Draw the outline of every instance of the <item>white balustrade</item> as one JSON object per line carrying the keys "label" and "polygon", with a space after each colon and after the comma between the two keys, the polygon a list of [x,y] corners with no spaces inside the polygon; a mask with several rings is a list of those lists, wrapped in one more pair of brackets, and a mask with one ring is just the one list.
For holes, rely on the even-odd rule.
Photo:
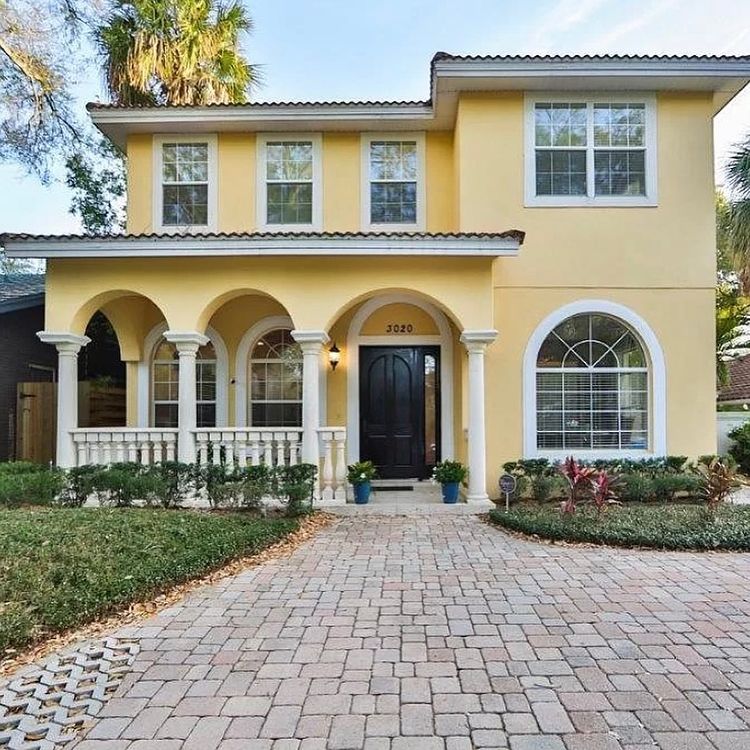
{"label": "white balustrade", "polygon": [[347,483],[346,478],[347,467],[346,462],[346,429],[342,427],[326,427],[317,429],[322,459],[322,466],[320,470],[320,500],[325,504],[346,504]]}
{"label": "white balustrade", "polygon": [[297,428],[282,428],[274,429],[234,427],[200,428],[194,431],[197,451],[197,462],[201,465],[224,465],[228,471],[237,468],[263,463],[270,466],[281,465],[295,465],[299,463],[302,430]]}
{"label": "white balustrade", "polygon": [[100,465],[125,462],[138,462],[144,465],[176,460],[177,438],[177,430],[166,428],[144,428],[111,427],[107,428],[78,428],[71,431],[76,455],[76,465],[80,466],[93,464]]}

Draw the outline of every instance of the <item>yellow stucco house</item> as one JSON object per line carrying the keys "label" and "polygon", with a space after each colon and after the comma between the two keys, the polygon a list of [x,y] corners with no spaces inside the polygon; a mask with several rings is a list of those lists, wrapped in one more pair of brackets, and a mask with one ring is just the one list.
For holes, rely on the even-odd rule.
{"label": "yellow stucco house", "polygon": [[[712,118],[750,80],[750,57],[465,57],[439,53],[432,61],[428,102],[261,103],[229,106],[129,108],[95,104],[88,107],[94,124],[128,156],[127,234],[116,236],[5,236],[9,257],[47,258],[46,329],[38,335],[59,349],[58,462],[62,466],[116,460],[156,461],[166,458],[237,463],[311,461],[321,465],[321,496],[327,503],[345,502],[345,463],[372,458],[385,478],[424,479],[437,460],[455,457],[469,464],[468,502],[483,502],[496,494],[501,463],[523,457],[695,455],[715,452],[714,305],[715,251]],[[127,373],[127,424],[110,430],[76,428],[76,359],[94,312],[103,311],[116,331]]]}

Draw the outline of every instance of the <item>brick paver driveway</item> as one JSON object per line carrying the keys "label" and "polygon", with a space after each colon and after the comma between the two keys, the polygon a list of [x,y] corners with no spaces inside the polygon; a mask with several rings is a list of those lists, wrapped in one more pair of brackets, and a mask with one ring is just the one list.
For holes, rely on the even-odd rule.
{"label": "brick paver driveway", "polygon": [[201,591],[135,630],[143,647],[134,671],[76,750],[235,750],[274,749],[460,750],[505,746],[517,750],[721,750],[750,748],[750,557],[725,554],[674,554],[551,547],[513,539],[468,515],[436,515],[346,517],[287,558],[252,570]]}

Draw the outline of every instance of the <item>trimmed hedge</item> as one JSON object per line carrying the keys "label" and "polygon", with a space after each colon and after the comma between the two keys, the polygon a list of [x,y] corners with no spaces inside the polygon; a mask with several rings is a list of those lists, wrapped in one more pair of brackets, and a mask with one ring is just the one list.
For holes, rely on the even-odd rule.
{"label": "trimmed hedge", "polygon": [[24,508],[0,511],[0,659],[4,651],[22,647],[55,633],[80,626],[136,601],[145,600],[174,585],[207,573],[235,558],[256,552],[299,528],[295,519],[259,519],[236,513],[214,514],[204,512],[101,508],[49,509]]}
{"label": "trimmed hedge", "polygon": [[627,547],[644,547],[669,550],[723,550],[750,551],[750,506],[724,505],[712,514],[705,506],[682,504],[659,506],[637,504],[611,507],[599,516],[589,507],[578,508],[574,514],[563,515],[557,506],[520,503],[511,508],[508,513],[498,509],[490,511],[490,521],[507,529],[555,541],[579,542]]}

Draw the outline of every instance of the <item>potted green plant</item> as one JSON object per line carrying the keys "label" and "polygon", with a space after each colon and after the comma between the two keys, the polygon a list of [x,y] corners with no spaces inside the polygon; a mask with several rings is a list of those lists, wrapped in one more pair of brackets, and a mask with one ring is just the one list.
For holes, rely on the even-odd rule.
{"label": "potted green plant", "polygon": [[445,460],[436,465],[433,472],[433,479],[442,485],[442,498],[444,503],[456,503],[458,499],[459,489],[460,485],[467,476],[467,469],[462,463],[457,461]]}
{"label": "potted green plant", "polygon": [[347,467],[347,478],[354,488],[354,496],[356,504],[366,504],[369,500],[371,489],[371,480],[377,477],[377,471],[375,465],[370,461],[365,461],[352,464]]}

